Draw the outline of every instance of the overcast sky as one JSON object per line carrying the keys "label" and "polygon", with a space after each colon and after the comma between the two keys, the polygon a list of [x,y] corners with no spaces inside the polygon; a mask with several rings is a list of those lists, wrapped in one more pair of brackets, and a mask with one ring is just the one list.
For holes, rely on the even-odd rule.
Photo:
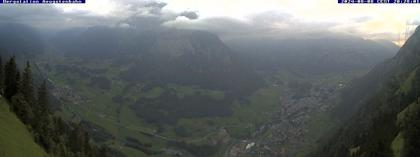
{"label": "overcast sky", "polygon": [[337,4],[337,0],[213,0],[163,0],[159,1],[145,0],[87,0],[87,4],[45,5],[6,5],[0,6],[0,20],[26,23],[35,27],[56,29],[63,28],[102,25],[107,25],[121,27],[156,27],[155,25],[166,27],[184,28],[206,30],[219,34],[222,38],[253,37],[274,37],[278,38],[301,37],[309,37],[328,32],[358,36],[370,39],[384,39],[396,42],[403,38],[407,27],[413,29],[420,21],[420,5],[401,4],[397,5],[384,4],[376,5],[372,4],[364,5]]}

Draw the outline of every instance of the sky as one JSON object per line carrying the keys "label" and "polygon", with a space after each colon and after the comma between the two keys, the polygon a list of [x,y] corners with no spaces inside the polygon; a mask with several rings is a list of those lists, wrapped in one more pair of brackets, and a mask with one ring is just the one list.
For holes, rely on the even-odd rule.
{"label": "sky", "polygon": [[[0,6],[0,17],[7,17],[14,20],[26,22],[37,27],[47,27],[56,23],[60,25],[67,24],[61,28],[82,26],[109,25],[121,27],[154,27],[156,24],[164,27],[205,30],[216,33],[223,38],[230,39],[249,37],[258,38],[287,38],[314,37],[330,33],[357,36],[368,39],[384,39],[400,44],[406,39],[406,32],[411,32],[420,22],[420,5],[412,4],[337,4],[337,0],[216,0],[108,0],[87,0],[87,4],[63,4],[48,6]],[[45,14],[32,15],[34,17],[18,17],[17,15],[23,12],[32,12],[41,12]],[[48,14],[53,14],[57,16],[45,18]]]}

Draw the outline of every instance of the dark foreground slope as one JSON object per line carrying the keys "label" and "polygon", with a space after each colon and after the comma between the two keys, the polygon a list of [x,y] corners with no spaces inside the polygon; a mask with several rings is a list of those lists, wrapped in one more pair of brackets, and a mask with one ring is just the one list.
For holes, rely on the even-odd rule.
{"label": "dark foreground slope", "polygon": [[420,110],[418,98],[420,95],[420,29],[417,29],[415,33],[400,50],[395,57],[377,66],[370,72],[362,78],[353,82],[353,84],[344,91],[342,97],[342,103],[335,110],[336,115],[341,115],[336,118],[346,119],[349,117],[347,122],[316,152],[310,156],[346,157],[344,156],[389,157],[410,157],[419,156],[420,144],[419,140],[420,130]]}

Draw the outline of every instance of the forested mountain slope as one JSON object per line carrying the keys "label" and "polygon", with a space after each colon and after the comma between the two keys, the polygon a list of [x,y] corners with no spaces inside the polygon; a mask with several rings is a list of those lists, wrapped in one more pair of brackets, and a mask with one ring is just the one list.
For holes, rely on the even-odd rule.
{"label": "forested mountain slope", "polygon": [[343,157],[347,156],[374,157],[410,157],[419,156],[420,144],[419,140],[420,132],[420,109],[419,105],[420,87],[420,29],[418,28],[414,34],[400,50],[395,57],[377,66],[363,78],[355,81],[344,90],[342,97],[342,101],[334,111],[337,118],[346,119],[350,119],[337,132],[328,139],[319,150],[310,156],[316,156]]}
{"label": "forested mountain slope", "polygon": [[40,156],[59,157],[91,157],[120,156],[119,152],[111,150],[107,147],[101,147],[91,142],[89,134],[85,131],[80,123],[66,122],[52,113],[50,107],[50,95],[48,91],[48,83],[45,81],[35,89],[38,85],[33,82],[33,78],[31,65],[28,61],[22,73],[16,62],[16,57],[12,56],[3,67],[1,56],[0,59],[0,117],[0,157],[23,157],[32,156],[36,157]]}

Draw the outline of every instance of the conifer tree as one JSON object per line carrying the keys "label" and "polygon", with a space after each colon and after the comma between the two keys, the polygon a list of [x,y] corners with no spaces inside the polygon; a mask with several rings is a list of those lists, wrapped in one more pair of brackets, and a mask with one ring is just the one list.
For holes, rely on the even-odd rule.
{"label": "conifer tree", "polygon": [[49,114],[49,99],[47,85],[45,80],[41,85],[39,89],[38,90],[38,95],[37,104],[40,110],[40,113],[38,114]]}
{"label": "conifer tree", "polygon": [[33,121],[34,116],[33,111],[30,105],[26,102],[24,96],[20,93],[12,97],[11,102],[11,103],[14,107],[14,111],[15,113],[24,124],[26,124],[31,125]]}
{"label": "conifer tree", "polygon": [[35,112],[35,120],[34,129],[37,134],[35,137],[38,143],[40,143],[44,148],[49,149],[50,137],[49,131],[51,123],[50,120],[50,114],[51,114],[48,107],[49,106],[48,101],[48,93],[46,85],[46,82],[44,81],[38,90],[38,98],[36,103]]}
{"label": "conifer tree", "polygon": [[27,61],[26,66],[23,72],[22,80],[21,91],[25,99],[28,103],[33,105],[35,103],[34,98],[34,94],[33,83],[31,67],[29,61],[28,63]]}
{"label": "conifer tree", "polygon": [[5,67],[5,77],[6,75],[4,82],[5,87],[4,91],[4,95],[6,99],[11,100],[12,96],[13,96],[17,93],[18,89],[18,82],[19,82],[17,77],[19,76],[18,73],[19,73],[17,67],[15,59],[15,58],[13,55],[7,63]]}
{"label": "conifer tree", "polygon": [[[34,89],[33,78],[30,64],[27,62],[23,73],[20,73],[15,60],[15,56],[10,59],[3,68],[0,56],[0,93],[9,100],[11,108],[22,122],[29,127],[37,143],[43,147],[50,156],[69,157],[98,157],[113,156],[111,149],[104,147],[97,147],[93,144],[92,144],[88,133],[84,129],[82,124],[75,124],[70,126],[60,118],[53,115],[49,108],[49,95],[46,81],[43,82],[36,91]],[[102,148],[100,152],[97,151]]]}
{"label": "conifer tree", "polygon": [[15,88],[16,92],[13,96],[12,94],[12,97],[17,94],[20,93],[21,85],[22,84],[21,79],[21,74],[19,70],[20,69],[16,69],[15,79],[16,83],[16,90]]}

